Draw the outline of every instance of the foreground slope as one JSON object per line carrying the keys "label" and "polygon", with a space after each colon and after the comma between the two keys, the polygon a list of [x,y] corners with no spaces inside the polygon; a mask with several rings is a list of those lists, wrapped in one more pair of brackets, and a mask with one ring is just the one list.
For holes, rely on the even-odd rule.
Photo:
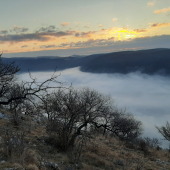
{"label": "foreground slope", "polygon": [[[152,170],[166,170],[170,169],[170,162],[169,164],[170,152],[167,150],[161,150],[161,147],[152,148],[140,143],[136,147],[132,144],[121,141],[112,136],[104,136],[97,132],[93,131],[91,138],[87,141],[85,145],[81,145],[81,150],[78,149],[80,143],[76,143],[76,147],[72,150],[69,150],[64,152],[54,146],[49,144],[47,140],[47,133],[44,124],[40,121],[36,121],[35,117],[22,115],[22,119],[23,123],[22,129],[18,129],[12,125],[10,117],[12,116],[10,112],[0,109],[1,114],[0,123],[0,128],[1,132],[0,139],[0,170],[78,170],[76,169],[85,170]],[[15,140],[12,146],[8,145],[8,136]],[[11,156],[6,155],[7,151],[6,149],[11,149],[9,148],[13,148],[11,151]],[[20,149],[24,150],[20,156]],[[20,133],[18,132],[25,132],[26,133]],[[16,148],[17,145],[20,148]],[[24,143],[19,142],[23,141]]]}

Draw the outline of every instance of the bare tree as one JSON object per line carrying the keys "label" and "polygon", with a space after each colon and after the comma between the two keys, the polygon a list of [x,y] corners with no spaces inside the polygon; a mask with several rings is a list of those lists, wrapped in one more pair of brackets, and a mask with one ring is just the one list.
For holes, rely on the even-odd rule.
{"label": "bare tree", "polygon": [[141,122],[136,120],[132,114],[126,113],[126,111],[118,111],[114,113],[111,119],[111,123],[112,129],[111,128],[112,133],[119,137],[122,140],[132,140],[136,138],[141,135],[143,130],[142,128],[142,124]]}
{"label": "bare tree", "polygon": [[[89,130],[91,126],[98,128],[103,128],[104,132],[108,131],[116,135],[121,138],[125,138],[136,137],[141,134],[141,122],[137,121],[130,116],[123,114],[116,109],[113,104],[113,100],[108,96],[103,95],[94,90],[90,90],[89,88],[77,89],[71,88],[68,90],[59,90],[52,94],[47,96],[43,104],[43,108],[48,115],[48,121],[47,130],[51,136],[56,137],[52,141],[61,148],[66,149],[74,145],[75,141],[78,136],[83,135],[84,132]],[[119,120],[123,121],[118,121],[117,117],[119,117]]]}
{"label": "bare tree", "polygon": [[[23,82],[25,81],[20,82],[16,81],[16,73],[18,73],[20,69],[18,68],[20,67],[16,66],[14,62],[10,63],[6,63],[2,62],[2,60],[0,57],[0,106],[7,106],[11,105],[11,106],[15,107],[19,104],[26,100],[33,102],[35,98],[37,98],[43,100],[43,95],[48,93],[48,90],[52,88],[60,88],[61,86],[61,82],[58,82],[57,79],[59,75],[56,74],[56,72],[53,73],[50,78],[42,82],[39,82],[35,77],[34,79],[30,73],[30,75],[31,81],[29,81]],[[56,84],[52,86],[51,83],[55,83]],[[57,82],[57,87],[56,85]]]}
{"label": "bare tree", "polygon": [[161,134],[166,140],[170,141],[170,125],[168,121],[165,126],[159,127],[156,126],[156,128],[157,128],[159,133],[161,133]]}

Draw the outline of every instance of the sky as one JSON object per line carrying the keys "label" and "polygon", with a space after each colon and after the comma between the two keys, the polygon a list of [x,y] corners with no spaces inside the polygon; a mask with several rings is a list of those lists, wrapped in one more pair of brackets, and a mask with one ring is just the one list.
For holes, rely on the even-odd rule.
{"label": "sky", "polygon": [[170,0],[90,0],[22,0],[1,0],[0,3],[1,8],[0,13],[0,50],[4,52],[4,57],[32,57],[45,55],[48,56],[67,56],[76,54],[79,55],[87,55],[97,53],[105,53],[114,51],[146,49],[153,48],[170,48]]}

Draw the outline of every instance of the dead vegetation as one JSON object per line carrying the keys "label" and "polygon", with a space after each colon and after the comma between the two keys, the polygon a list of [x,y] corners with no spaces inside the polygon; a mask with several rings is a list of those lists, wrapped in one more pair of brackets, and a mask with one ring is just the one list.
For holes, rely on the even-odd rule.
{"label": "dead vegetation", "polygon": [[[170,169],[169,161],[170,159],[170,155],[169,151],[165,150],[158,150],[157,147],[147,147],[147,155],[145,149],[140,146],[141,145],[133,144],[129,145],[125,142],[120,140],[116,137],[112,137],[109,135],[104,135],[99,132],[97,132],[89,138],[80,138],[76,140],[76,143],[74,148],[63,152],[58,148],[46,142],[46,139],[48,135],[44,126],[38,126],[36,122],[32,121],[32,127],[29,131],[25,131],[24,128],[17,128],[14,126],[12,126],[10,120],[2,119],[1,118],[0,123],[1,132],[0,153],[1,162],[0,165],[0,169],[11,168],[17,167],[18,169],[35,170],[47,170],[54,169],[53,165],[58,166],[62,170],[74,170],[78,169],[85,170],[111,170],[115,169],[119,170],[140,170],[144,169],[149,170],[166,169]],[[50,163],[53,163],[51,166]]]}

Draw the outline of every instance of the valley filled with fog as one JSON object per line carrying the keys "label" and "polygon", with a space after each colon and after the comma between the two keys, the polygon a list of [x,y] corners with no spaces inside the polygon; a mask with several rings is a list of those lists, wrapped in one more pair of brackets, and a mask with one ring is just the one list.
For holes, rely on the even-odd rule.
{"label": "valley filled with fog", "polygon": [[[63,85],[69,87],[71,84],[75,87],[89,87],[98,91],[103,94],[110,95],[115,100],[115,105],[119,108],[126,108],[128,112],[132,113],[138,120],[142,121],[144,129],[144,136],[152,137],[156,137],[160,139],[163,147],[168,147],[168,142],[161,140],[164,138],[160,135],[155,127],[155,125],[159,127],[166,124],[166,122],[170,120],[170,103],[169,105],[170,97],[170,77],[165,77],[157,75],[152,75],[142,74],[138,72],[126,74],[96,74],[81,72],[77,66],[76,68],[68,69],[61,72],[56,72],[59,74],[61,73],[57,80],[65,84]],[[54,72],[35,72],[30,74],[34,77],[36,77],[39,81],[47,79]],[[19,75],[21,80],[29,80],[29,73],[23,73]]]}

